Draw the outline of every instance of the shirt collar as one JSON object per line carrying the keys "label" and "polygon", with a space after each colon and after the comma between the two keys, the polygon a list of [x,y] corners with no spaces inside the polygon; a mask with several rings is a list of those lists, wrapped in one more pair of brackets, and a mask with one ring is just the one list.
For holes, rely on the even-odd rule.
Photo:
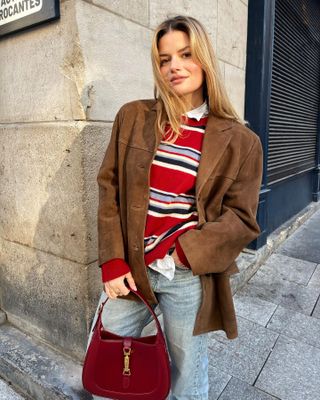
{"label": "shirt collar", "polygon": [[208,106],[206,101],[204,101],[203,104],[198,107],[191,110],[186,113],[189,118],[194,118],[198,120],[199,121],[204,115],[208,114]]}

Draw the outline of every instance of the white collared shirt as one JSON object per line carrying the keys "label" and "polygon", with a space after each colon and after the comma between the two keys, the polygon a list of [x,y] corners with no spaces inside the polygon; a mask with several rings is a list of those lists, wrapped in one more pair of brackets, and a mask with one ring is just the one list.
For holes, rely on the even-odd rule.
{"label": "white collared shirt", "polygon": [[[173,257],[168,254],[166,254],[164,258],[155,260],[148,266],[151,268],[161,273],[165,276],[170,280],[172,280],[174,276],[175,272],[175,263]],[[191,110],[186,113],[189,118],[194,118],[198,121],[203,117],[208,114],[209,110],[208,111],[208,106],[205,100],[200,106]]]}
{"label": "white collared shirt", "polygon": [[187,112],[187,116],[190,118],[194,118],[198,120],[198,121],[204,116],[208,114],[208,106],[206,101],[204,101],[201,105]]}

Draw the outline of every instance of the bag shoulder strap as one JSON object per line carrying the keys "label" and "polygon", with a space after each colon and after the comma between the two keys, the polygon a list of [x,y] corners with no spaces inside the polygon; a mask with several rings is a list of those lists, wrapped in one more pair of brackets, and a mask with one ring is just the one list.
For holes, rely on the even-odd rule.
{"label": "bag shoulder strap", "polygon": [[[160,323],[153,309],[149,304],[145,297],[142,294],[142,293],[137,290],[136,291],[131,288],[128,286],[126,287],[133,293],[140,298],[147,307],[152,315],[155,321],[157,328],[158,334],[160,334],[163,338],[163,334]],[[98,323],[101,319],[101,315],[103,308],[109,297],[107,297],[107,298],[104,302],[100,304],[98,317],[92,331],[94,331]]]}

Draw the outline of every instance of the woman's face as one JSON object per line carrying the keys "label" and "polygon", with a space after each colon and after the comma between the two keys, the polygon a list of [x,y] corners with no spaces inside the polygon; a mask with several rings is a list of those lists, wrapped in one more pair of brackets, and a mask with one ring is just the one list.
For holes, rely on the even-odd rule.
{"label": "woman's face", "polygon": [[203,97],[202,88],[204,77],[203,71],[200,65],[194,61],[191,54],[190,41],[188,36],[185,32],[174,30],[168,32],[159,40],[158,47],[160,58],[160,68],[161,74],[165,80],[179,96],[184,96],[189,104],[193,107],[197,107],[203,103]]}

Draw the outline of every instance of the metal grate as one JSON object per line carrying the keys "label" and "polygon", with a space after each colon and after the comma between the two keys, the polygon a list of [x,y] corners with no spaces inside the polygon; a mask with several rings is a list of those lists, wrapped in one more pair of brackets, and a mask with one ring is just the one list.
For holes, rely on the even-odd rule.
{"label": "metal grate", "polygon": [[275,0],[275,21],[270,110],[267,172],[268,184],[273,183],[291,176],[313,168],[316,163],[316,153],[317,121],[319,110],[320,84],[320,7],[317,0]]}

